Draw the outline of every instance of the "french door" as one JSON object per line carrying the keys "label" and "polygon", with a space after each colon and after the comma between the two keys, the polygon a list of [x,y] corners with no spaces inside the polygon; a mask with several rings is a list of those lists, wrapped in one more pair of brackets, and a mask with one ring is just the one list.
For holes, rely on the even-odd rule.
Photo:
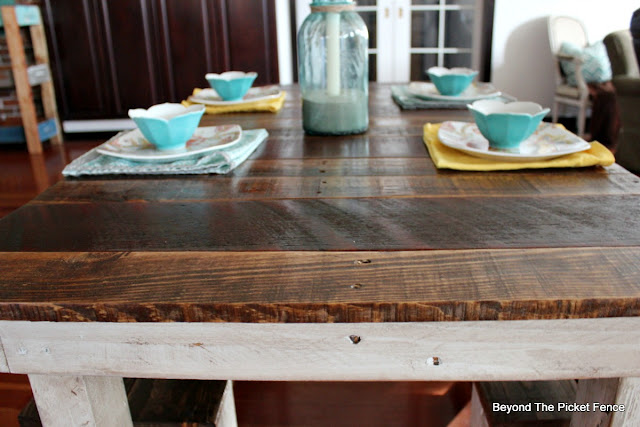
{"label": "french door", "polygon": [[432,66],[454,67],[458,66],[479,68],[480,44],[474,45],[474,40],[479,41],[482,8],[479,0],[359,0],[356,9],[361,15],[369,27],[372,70],[375,65],[374,80],[381,82],[397,82],[426,79],[426,69]]}
{"label": "french door", "polygon": [[[423,80],[427,79],[426,70],[432,66],[440,66],[451,67],[460,66],[480,69],[481,65],[483,13],[487,0],[357,0],[356,10],[364,20],[369,30],[370,80],[381,82],[404,82],[412,80]],[[308,0],[297,0],[296,5],[299,24],[308,11]]]}

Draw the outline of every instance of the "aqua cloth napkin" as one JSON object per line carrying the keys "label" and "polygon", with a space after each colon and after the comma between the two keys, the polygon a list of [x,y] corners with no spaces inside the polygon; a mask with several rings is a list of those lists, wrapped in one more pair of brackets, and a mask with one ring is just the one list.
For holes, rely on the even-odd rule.
{"label": "aqua cloth napkin", "polygon": [[63,176],[75,177],[89,175],[124,174],[131,175],[170,175],[193,174],[225,174],[231,171],[249,157],[268,137],[268,132],[264,129],[256,129],[252,130],[244,130],[240,141],[229,148],[190,156],[167,162],[139,162],[105,155],[97,152],[95,148],[89,151],[66,166],[62,172]]}
{"label": "aqua cloth napkin", "polygon": [[[412,95],[408,90],[408,85],[394,85],[396,86],[391,86],[392,98],[396,104],[404,110],[435,109],[465,109],[470,102],[468,101],[430,100],[422,99]],[[501,100],[505,102],[515,101],[517,99],[507,94],[501,94],[503,95],[493,98],[494,99]]]}

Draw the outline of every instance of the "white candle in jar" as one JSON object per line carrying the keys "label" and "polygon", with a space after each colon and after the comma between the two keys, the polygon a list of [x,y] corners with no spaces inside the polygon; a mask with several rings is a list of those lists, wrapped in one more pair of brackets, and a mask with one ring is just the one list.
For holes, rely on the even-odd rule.
{"label": "white candle in jar", "polygon": [[340,94],[340,13],[332,12],[328,12],[326,22],[327,62],[327,93],[331,96],[336,96]]}

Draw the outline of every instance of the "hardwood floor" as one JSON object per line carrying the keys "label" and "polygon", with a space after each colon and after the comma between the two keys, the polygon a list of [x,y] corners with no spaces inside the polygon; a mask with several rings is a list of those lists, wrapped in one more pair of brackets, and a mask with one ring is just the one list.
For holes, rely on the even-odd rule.
{"label": "hardwood floor", "polygon": [[[357,382],[353,383],[327,382],[235,382],[234,389],[238,419],[240,427],[315,426],[422,426],[437,427],[441,426],[460,427],[469,426],[469,412],[467,404],[470,398],[470,384],[445,382]],[[61,171],[65,165],[102,141],[107,137],[99,139],[84,139],[67,141],[62,148],[45,143],[43,155],[29,156],[24,146],[0,145],[0,217],[10,213],[62,178]],[[0,426],[9,427],[18,426],[17,415],[32,396],[27,377],[23,375],[0,374]]]}

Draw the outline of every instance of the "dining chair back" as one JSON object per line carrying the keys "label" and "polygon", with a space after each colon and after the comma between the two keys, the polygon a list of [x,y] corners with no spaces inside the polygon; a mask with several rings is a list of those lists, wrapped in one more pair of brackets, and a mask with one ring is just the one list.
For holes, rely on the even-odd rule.
{"label": "dining chair back", "polygon": [[[552,110],[552,120],[555,124],[558,119],[559,103],[578,107],[577,132],[579,136],[584,137],[587,111],[591,107],[588,88],[582,74],[582,62],[581,58],[562,55],[560,51],[563,42],[568,42],[581,48],[588,46],[588,37],[584,24],[578,19],[567,16],[550,16],[548,20],[548,33],[551,52],[555,60],[556,85]],[[575,67],[576,86],[569,83],[561,65],[562,61],[572,61]]]}

